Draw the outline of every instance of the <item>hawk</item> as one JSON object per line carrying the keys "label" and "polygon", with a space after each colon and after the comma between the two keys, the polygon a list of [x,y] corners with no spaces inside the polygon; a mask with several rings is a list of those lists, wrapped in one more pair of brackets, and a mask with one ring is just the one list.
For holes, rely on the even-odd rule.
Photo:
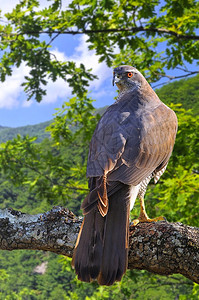
{"label": "hawk", "polygon": [[132,66],[123,65],[114,69],[113,76],[113,81],[119,89],[119,94],[114,104],[109,106],[101,118],[95,130],[90,144],[87,167],[87,174],[90,192],[83,202],[82,207],[84,214],[84,219],[77,240],[73,256],[72,263],[80,280],[87,282],[96,279],[100,285],[111,285],[116,281],[120,281],[127,268],[128,261],[129,217],[131,210],[137,197],[139,197],[141,209],[139,217],[132,223],[135,225],[140,222],[148,222],[164,220],[163,216],[151,220],[146,213],[144,203],[144,195],[149,182],[153,177],[156,184],[166,168],[173,149],[177,130],[177,118],[174,112],[161,101],[140,72]]}

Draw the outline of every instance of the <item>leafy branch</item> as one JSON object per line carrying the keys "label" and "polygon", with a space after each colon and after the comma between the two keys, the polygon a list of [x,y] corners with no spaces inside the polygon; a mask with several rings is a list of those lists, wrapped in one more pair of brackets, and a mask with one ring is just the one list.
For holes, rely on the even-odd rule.
{"label": "leafy branch", "polygon": [[[155,82],[166,75],[165,70],[169,70],[189,64],[198,64],[199,43],[198,45],[199,36],[197,31],[199,22],[198,15],[199,3],[194,0],[186,2],[166,1],[160,4],[156,1],[130,1],[118,2],[101,0],[97,1],[79,2],[74,0],[63,9],[60,1],[55,0],[43,9],[38,1],[28,0],[23,0],[9,13],[4,16],[8,20],[0,26],[0,48],[3,52],[0,64],[0,80],[5,82],[6,76],[12,76],[13,66],[19,67],[24,62],[29,68],[29,72],[22,85],[29,98],[35,98],[39,103],[46,94],[46,86],[49,80],[56,81],[58,77],[68,82],[73,94],[81,95],[85,93],[90,81],[96,78],[83,65],[76,66],[74,62],[58,62],[50,49],[59,35],[87,35],[86,42],[89,50],[94,50],[100,62],[104,62],[110,67],[122,64],[128,64],[136,66],[147,78],[151,82]],[[183,78],[194,74],[189,72],[171,79]],[[40,38],[45,34],[50,39],[46,41]]]}
{"label": "leafy branch", "polygon": [[[73,35],[86,34],[108,33],[129,32],[129,34],[141,32],[156,33],[161,35],[163,34],[173,36],[180,40],[180,39],[193,40],[199,40],[199,35],[182,34],[165,28],[146,27],[142,26],[133,26],[135,27],[125,28],[109,28],[93,29],[73,30],[72,29],[68,30],[64,30],[56,31],[58,30],[53,30],[47,31],[49,30],[33,31],[25,31],[17,33],[8,33],[12,36],[16,36],[28,34],[29,35],[47,34],[49,35],[56,34],[56,35],[53,39],[52,37],[51,41],[47,44],[50,45],[58,35],[65,34]],[[6,36],[6,33],[2,32],[0,32],[1,37],[2,36]]]}

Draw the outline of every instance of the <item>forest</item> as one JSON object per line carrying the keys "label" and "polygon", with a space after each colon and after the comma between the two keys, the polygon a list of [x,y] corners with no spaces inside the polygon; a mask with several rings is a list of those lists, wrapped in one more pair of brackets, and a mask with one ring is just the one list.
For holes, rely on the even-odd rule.
{"label": "forest", "polygon": [[[73,143],[66,144],[66,140],[60,139],[58,144],[57,127],[60,116],[59,113],[46,129],[51,135],[51,139],[45,137],[41,142],[36,143],[36,131],[34,131],[35,137],[31,136],[32,132],[25,131],[13,139],[1,144],[1,165],[0,208],[8,208],[8,207],[32,214],[47,211],[54,205],[61,205],[70,209],[77,215],[81,215],[80,204],[87,192],[87,180],[85,174],[88,143],[84,143],[85,133],[77,127],[70,139]],[[180,275],[162,276],[155,275],[146,271],[128,270],[121,283],[117,283],[110,287],[99,287],[96,283],[88,284],[78,281],[70,265],[70,259],[53,253],[28,250],[20,250],[12,252],[0,251],[1,282],[1,299],[127,299],[179,299],[198,299],[198,285]],[[198,83],[199,76],[173,82],[161,88],[156,91],[162,101],[174,109],[178,115],[179,129],[175,146],[168,168],[161,180],[156,186],[150,184],[147,193],[146,201],[147,209],[150,215],[163,215],[170,221],[181,222],[193,226],[199,226],[198,215],[199,183],[197,171],[199,162],[198,117],[195,113],[198,108],[197,100],[199,87]],[[139,212],[139,206],[137,202],[130,218],[135,218]],[[98,119],[103,110],[94,110],[93,119]],[[187,101],[184,95],[192,94],[192,98]],[[190,100],[195,107],[195,111],[190,109]],[[176,93],[181,100],[181,104],[175,99]],[[43,264],[43,269],[37,272],[37,267]],[[73,186],[80,188],[78,190],[69,189]],[[67,134],[66,126],[62,135]],[[63,183],[70,182],[69,188]],[[74,174],[69,178],[69,170]],[[55,172],[55,166],[61,170]],[[70,120],[66,119],[65,122],[70,124]],[[38,174],[38,170],[42,170],[42,174]],[[50,181],[45,175],[51,176]],[[15,156],[15,161],[9,162]],[[40,134],[40,127],[36,126]],[[18,177],[16,182],[16,172]]]}
{"label": "forest", "polygon": [[[38,0],[20,0],[10,12],[1,17],[0,28],[0,81],[6,83],[7,78],[13,75],[13,70],[24,64],[28,67],[28,74],[24,75],[22,86],[27,101],[41,102],[47,94],[47,88],[50,81],[55,82],[60,78],[64,80],[70,89],[71,95],[68,100],[64,99],[62,107],[56,110],[53,119],[46,123],[16,128],[0,127],[0,209],[10,208],[30,214],[44,213],[56,205],[66,207],[78,216],[82,215],[80,204],[89,191],[86,175],[86,167],[89,143],[95,128],[105,108],[95,109],[94,100],[90,96],[90,84],[98,78],[92,69],[87,69],[83,63],[78,64],[74,61],[60,61],[53,51],[53,44],[60,36],[73,35],[83,35],[87,37],[86,42],[89,50],[94,51],[98,57],[98,63],[104,63],[110,68],[123,64],[135,65],[156,90],[161,100],[176,112],[179,126],[174,149],[166,171],[156,186],[151,182],[147,190],[146,199],[146,206],[149,216],[164,215],[169,222],[179,222],[190,226],[199,227],[199,214],[198,210],[199,200],[199,128],[198,103],[199,77],[198,71],[199,47],[198,25],[199,21],[199,2],[194,0],[136,1],[88,0],[74,0],[66,3],[61,0],[53,0],[45,1],[45,8]],[[160,276],[143,270],[129,269],[121,280],[110,287],[100,286],[95,282],[87,284],[79,281],[71,267],[71,258],[50,252],[34,250],[1,251],[0,250],[0,300],[63,299],[142,299],[147,300],[166,299],[195,300],[199,298],[199,285],[179,274]],[[139,205],[137,201],[131,215],[131,220],[139,216]]]}

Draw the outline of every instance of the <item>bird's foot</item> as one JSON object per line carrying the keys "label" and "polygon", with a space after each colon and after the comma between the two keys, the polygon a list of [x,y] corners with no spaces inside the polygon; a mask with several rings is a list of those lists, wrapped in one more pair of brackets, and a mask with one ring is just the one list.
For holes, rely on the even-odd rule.
{"label": "bird's foot", "polygon": [[149,218],[146,212],[144,201],[144,198],[140,197],[140,214],[138,218],[132,221],[131,221],[130,225],[131,227],[135,227],[138,223],[148,223],[160,221],[166,221],[166,218],[162,216],[161,216],[154,218]]}
{"label": "bird's foot", "polygon": [[160,221],[166,221],[166,218],[162,216],[161,216],[154,218],[150,219],[152,218],[150,218],[146,215],[140,215],[136,220],[135,218],[132,222],[131,220],[130,226],[135,226],[139,223],[148,223]]}

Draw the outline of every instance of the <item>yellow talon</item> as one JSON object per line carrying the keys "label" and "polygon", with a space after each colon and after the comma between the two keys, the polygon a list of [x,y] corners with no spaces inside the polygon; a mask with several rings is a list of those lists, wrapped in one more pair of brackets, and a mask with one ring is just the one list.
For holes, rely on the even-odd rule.
{"label": "yellow talon", "polygon": [[167,221],[166,220],[166,218],[162,216],[156,217],[157,218],[152,218],[152,219],[148,217],[148,216],[145,209],[144,200],[143,198],[140,198],[140,206],[141,208],[139,217],[131,222],[132,227],[133,226],[136,226],[137,224],[141,222],[141,223],[148,222]]}

